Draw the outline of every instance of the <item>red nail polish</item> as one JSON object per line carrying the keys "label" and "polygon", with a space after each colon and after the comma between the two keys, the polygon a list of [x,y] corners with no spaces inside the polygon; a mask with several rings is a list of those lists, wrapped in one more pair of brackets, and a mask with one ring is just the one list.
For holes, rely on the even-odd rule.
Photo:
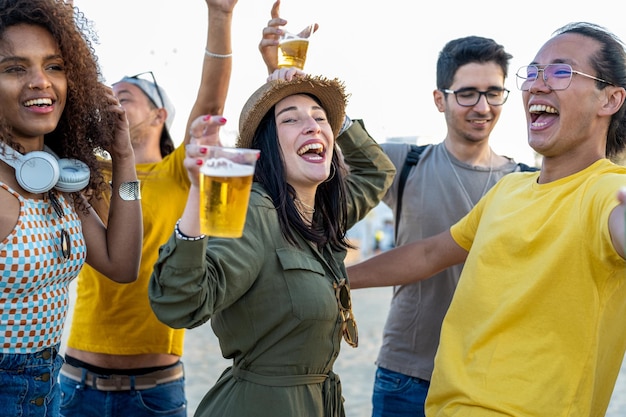
{"label": "red nail polish", "polygon": [[203,165],[203,160],[201,159],[197,159],[196,164],[196,165],[201,166]]}
{"label": "red nail polish", "polygon": [[203,117],[203,121],[207,121],[213,116],[209,115],[206,115]]}
{"label": "red nail polish", "polygon": [[219,120],[219,121],[221,124],[225,124],[227,121],[227,119],[223,117],[222,116]]}
{"label": "red nail polish", "polygon": [[202,154],[206,154],[207,152],[207,148],[203,147],[200,147],[199,152]]}

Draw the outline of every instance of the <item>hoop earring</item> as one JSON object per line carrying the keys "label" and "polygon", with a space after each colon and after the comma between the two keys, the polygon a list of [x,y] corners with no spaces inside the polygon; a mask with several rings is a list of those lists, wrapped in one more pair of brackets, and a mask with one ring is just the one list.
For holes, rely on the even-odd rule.
{"label": "hoop earring", "polygon": [[327,179],[323,182],[329,182],[334,178],[336,171],[335,165],[333,164],[331,164],[331,173]]}

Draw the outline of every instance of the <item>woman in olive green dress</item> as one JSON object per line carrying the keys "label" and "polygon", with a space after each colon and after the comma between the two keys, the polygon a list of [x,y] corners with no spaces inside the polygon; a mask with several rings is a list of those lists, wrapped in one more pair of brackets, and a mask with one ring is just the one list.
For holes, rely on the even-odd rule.
{"label": "woman in olive green dress", "polygon": [[[339,352],[342,335],[351,346],[357,346],[357,328],[351,309],[344,260],[349,246],[345,232],[376,206],[391,183],[396,169],[359,121],[352,121],[344,115],[347,99],[343,84],[336,80],[309,76],[294,69],[278,71],[248,99],[240,118],[239,147],[260,149],[243,237],[236,239],[204,237],[200,234],[198,164],[201,157],[200,147],[189,147],[186,162],[192,183],[186,208],[175,232],[163,246],[151,280],[150,297],[153,309],[160,320],[173,327],[195,328],[210,319],[224,357],[234,360],[199,405],[196,416],[244,417],[249,416],[297,416],[332,417],[345,415],[339,379],[331,370]],[[191,131],[202,131],[205,137],[218,133],[213,121],[198,119]]]}

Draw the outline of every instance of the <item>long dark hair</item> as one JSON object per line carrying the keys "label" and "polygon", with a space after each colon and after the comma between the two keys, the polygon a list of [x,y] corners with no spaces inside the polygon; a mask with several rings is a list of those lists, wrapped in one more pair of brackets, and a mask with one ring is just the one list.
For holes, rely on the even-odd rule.
{"label": "long dark hair", "polygon": [[274,106],[266,114],[256,130],[251,147],[261,151],[255,170],[254,181],[260,183],[268,193],[272,199],[276,208],[282,235],[292,244],[298,246],[295,233],[314,243],[320,248],[329,243],[334,250],[344,250],[352,247],[346,239],[347,223],[347,212],[344,164],[340,162],[339,149],[335,144],[331,165],[331,174],[327,180],[318,186],[315,199],[315,209],[312,226],[308,225],[304,222],[293,201],[296,196],[295,190],[286,180],[283,154],[278,141],[278,136],[274,113]]}

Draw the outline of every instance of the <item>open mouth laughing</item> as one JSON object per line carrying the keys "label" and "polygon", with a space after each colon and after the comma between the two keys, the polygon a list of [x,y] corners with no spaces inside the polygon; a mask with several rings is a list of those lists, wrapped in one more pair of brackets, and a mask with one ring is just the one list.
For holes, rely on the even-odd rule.
{"label": "open mouth laughing", "polygon": [[310,143],[301,147],[297,152],[298,155],[310,160],[322,160],[325,154],[325,150],[324,146],[320,143]]}
{"label": "open mouth laughing", "polygon": [[534,104],[529,107],[529,111],[531,118],[531,122],[532,126],[537,127],[545,126],[550,120],[559,115],[559,113],[557,109],[551,106],[543,104]]}
{"label": "open mouth laughing", "polygon": [[41,107],[50,106],[53,104],[52,99],[48,98],[40,98],[36,99],[28,100],[24,102],[24,106],[28,107],[35,106]]}

